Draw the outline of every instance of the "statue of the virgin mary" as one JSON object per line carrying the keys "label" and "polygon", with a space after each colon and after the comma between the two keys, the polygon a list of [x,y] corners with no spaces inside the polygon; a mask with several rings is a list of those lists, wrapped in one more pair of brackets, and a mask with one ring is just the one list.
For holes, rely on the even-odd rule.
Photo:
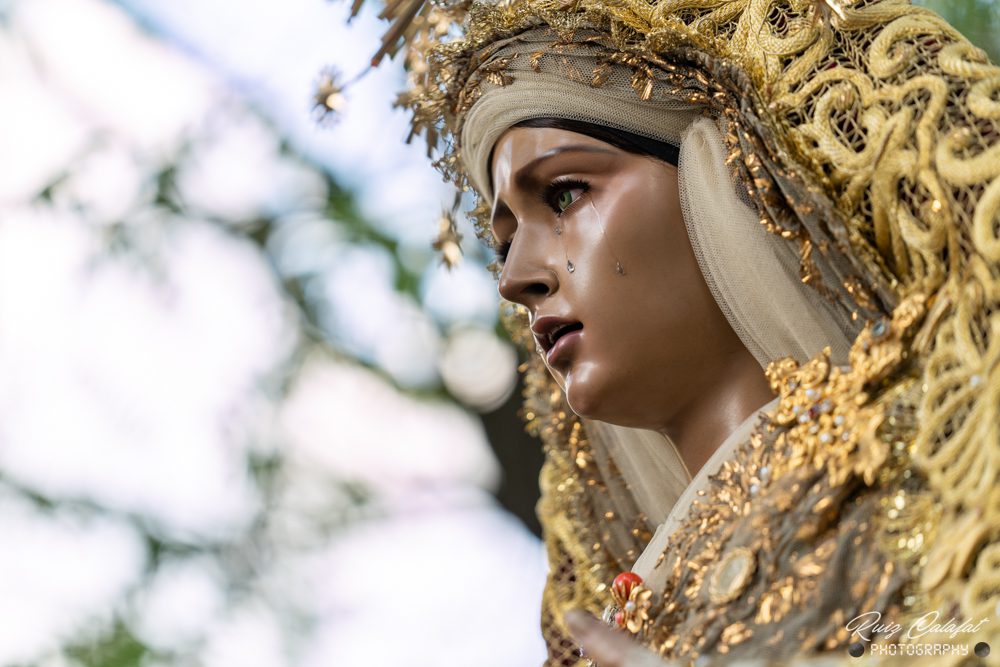
{"label": "statue of the virgin mary", "polygon": [[[379,56],[406,44],[412,84],[399,101],[412,111],[414,134],[425,134],[445,176],[477,195],[476,231],[500,253],[494,268],[509,330],[527,352],[524,418],[547,451],[539,508],[551,567],[541,617],[551,666],[585,664],[579,647],[602,667],[678,661],[807,661],[815,656],[947,665],[981,657],[1000,641],[1000,105],[1000,70],[936,14],[901,0],[524,0],[443,4],[398,0],[385,12],[396,19]],[[586,609],[612,625],[566,625],[570,608]],[[447,228],[438,245],[454,243],[454,228]]]}

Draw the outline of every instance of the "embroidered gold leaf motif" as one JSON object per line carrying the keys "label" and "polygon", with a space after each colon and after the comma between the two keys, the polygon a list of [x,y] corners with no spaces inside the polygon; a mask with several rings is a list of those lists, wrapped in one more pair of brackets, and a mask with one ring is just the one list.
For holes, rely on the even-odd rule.
{"label": "embroidered gold leaf motif", "polygon": [[[924,314],[926,298],[921,294],[917,294],[900,303],[890,320],[881,320],[867,326],[857,338],[849,354],[851,364],[848,368],[831,367],[829,346],[803,366],[788,358],[771,363],[766,372],[772,387],[781,398],[770,416],[776,425],[788,427],[786,435],[791,455],[776,463],[776,475],[809,463],[817,469],[827,468],[833,485],[842,484],[852,473],[860,476],[867,485],[872,485],[889,454],[888,446],[877,434],[884,420],[883,407],[879,402],[870,402],[868,388],[891,373],[904,359],[911,329]],[[814,511],[821,512],[826,508],[819,505]]]}

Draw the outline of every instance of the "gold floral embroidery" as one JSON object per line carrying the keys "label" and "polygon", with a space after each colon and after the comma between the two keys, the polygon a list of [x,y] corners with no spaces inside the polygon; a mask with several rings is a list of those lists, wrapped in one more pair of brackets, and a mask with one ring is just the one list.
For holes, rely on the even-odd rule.
{"label": "gold floral embroidery", "polygon": [[855,342],[850,353],[851,366],[846,370],[830,366],[830,347],[802,367],[790,359],[773,362],[765,372],[773,389],[781,398],[772,415],[773,424],[787,429],[779,438],[779,448],[787,440],[789,456],[775,462],[775,474],[780,475],[805,464],[829,471],[832,485],[841,485],[851,473],[861,475],[867,485],[874,484],[878,471],[888,456],[888,446],[875,435],[884,418],[882,404],[870,402],[871,389],[904,359],[906,354],[905,340],[913,326],[924,315],[926,298],[918,294],[901,303],[890,321],[882,320],[866,327]]}

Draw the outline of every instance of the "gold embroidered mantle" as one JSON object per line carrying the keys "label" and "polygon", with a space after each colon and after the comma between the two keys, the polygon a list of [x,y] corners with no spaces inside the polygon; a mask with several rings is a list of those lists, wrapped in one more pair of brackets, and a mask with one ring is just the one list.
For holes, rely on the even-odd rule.
{"label": "gold embroidered mantle", "polygon": [[[667,584],[641,637],[663,655],[689,658],[704,654],[781,659],[797,654],[846,648],[851,638],[846,624],[855,617],[872,611],[900,621],[918,599],[904,588],[912,582],[912,563],[899,562],[898,537],[930,545],[935,525],[897,527],[887,515],[888,508],[904,507],[926,491],[909,458],[920,390],[909,361],[913,329],[924,317],[923,297],[914,297],[901,304],[891,321],[879,321],[862,332],[852,350],[849,369],[830,367],[828,350],[800,368],[792,359],[773,363],[767,373],[780,402],[767,419],[762,419],[749,442],[720,470],[669,542],[657,565],[668,570]],[[919,539],[905,532],[920,527]]]}

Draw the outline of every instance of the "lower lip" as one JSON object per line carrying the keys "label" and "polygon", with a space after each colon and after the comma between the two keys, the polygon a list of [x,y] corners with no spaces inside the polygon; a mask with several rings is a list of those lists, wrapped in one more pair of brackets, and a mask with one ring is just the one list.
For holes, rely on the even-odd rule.
{"label": "lower lip", "polygon": [[549,351],[546,358],[549,365],[554,365],[557,360],[579,339],[582,329],[578,329],[571,332],[560,337]]}

